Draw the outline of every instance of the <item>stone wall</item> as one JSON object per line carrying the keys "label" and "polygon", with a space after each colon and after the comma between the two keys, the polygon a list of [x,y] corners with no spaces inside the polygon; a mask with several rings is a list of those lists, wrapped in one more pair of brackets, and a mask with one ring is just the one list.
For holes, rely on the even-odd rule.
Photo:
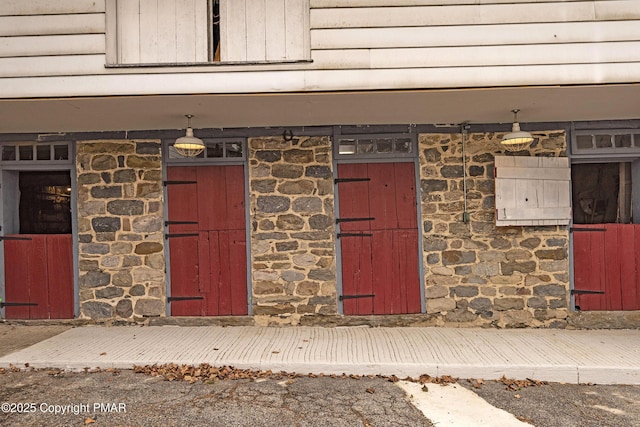
{"label": "stone wall", "polygon": [[77,143],[77,166],[78,202],[80,317],[98,320],[114,319],[134,320],[146,317],[163,316],[165,312],[165,262],[164,258],[161,147],[160,141],[125,141],[86,141]]}
{"label": "stone wall", "polygon": [[[512,327],[531,326],[562,327],[566,324],[569,302],[568,228],[555,226],[535,227],[495,227],[495,186],[493,176],[493,156],[505,154],[500,144],[501,134],[483,134],[470,134],[466,143],[468,204],[470,222],[464,223],[463,169],[461,135],[425,134],[419,136],[419,150],[421,170],[422,214],[426,306],[428,315],[436,315],[434,324]],[[536,139],[527,153],[514,154],[538,156],[565,156],[566,141],[564,132],[535,133]]]}
{"label": "stone wall", "polygon": [[333,177],[330,141],[328,137],[304,137],[286,141],[279,137],[269,138],[254,138],[249,140],[250,185],[252,268],[253,312],[256,324],[298,324],[301,317],[316,314],[335,314],[337,309],[334,231],[334,208]]}

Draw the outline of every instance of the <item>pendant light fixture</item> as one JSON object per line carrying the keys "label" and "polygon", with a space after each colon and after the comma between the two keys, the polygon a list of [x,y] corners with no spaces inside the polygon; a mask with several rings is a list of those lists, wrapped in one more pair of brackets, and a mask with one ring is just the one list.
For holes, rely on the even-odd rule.
{"label": "pendant light fixture", "polygon": [[525,149],[532,143],[534,139],[532,135],[528,132],[523,131],[520,129],[520,125],[518,122],[517,113],[521,110],[517,109],[512,110],[514,116],[514,120],[512,126],[512,132],[505,134],[501,142],[501,143],[507,151],[520,151]]}
{"label": "pendant light fixture", "polygon": [[203,141],[193,135],[193,130],[191,126],[191,119],[193,115],[187,113],[188,125],[186,131],[186,135],[177,139],[174,144],[173,147],[178,154],[185,157],[193,157],[197,156],[204,151],[205,145]]}

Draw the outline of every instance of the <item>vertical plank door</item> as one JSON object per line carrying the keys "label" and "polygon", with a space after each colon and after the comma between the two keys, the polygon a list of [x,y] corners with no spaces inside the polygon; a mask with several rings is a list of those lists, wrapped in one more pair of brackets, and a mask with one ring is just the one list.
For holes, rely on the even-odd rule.
{"label": "vertical plank door", "polygon": [[25,303],[30,305],[7,306],[5,311],[7,319],[67,319],[73,317],[73,281],[72,238],[71,234],[57,235],[49,235],[22,234],[6,236],[27,240],[4,240],[5,262],[5,301],[9,303]]}
{"label": "vertical plank door", "polygon": [[340,206],[339,211],[342,276],[343,310],[345,314],[351,315],[420,313],[421,309],[418,252],[418,232],[416,216],[416,194],[414,163],[370,163],[366,164],[339,164],[338,169]]}
{"label": "vertical plank door", "polygon": [[247,273],[245,208],[244,169],[241,165],[225,166],[171,167],[167,170],[168,181],[175,184],[168,185],[169,221],[191,222],[195,224],[170,224],[170,235],[191,234],[195,236],[170,237],[171,297],[201,297],[201,300],[189,299],[171,301],[172,316],[201,316],[246,315],[248,311],[246,272]]}
{"label": "vertical plank door", "polygon": [[632,224],[594,224],[584,225],[575,225],[573,236],[574,258],[574,289],[576,306],[581,310],[609,310],[613,311],[630,310],[640,310],[640,225]]}

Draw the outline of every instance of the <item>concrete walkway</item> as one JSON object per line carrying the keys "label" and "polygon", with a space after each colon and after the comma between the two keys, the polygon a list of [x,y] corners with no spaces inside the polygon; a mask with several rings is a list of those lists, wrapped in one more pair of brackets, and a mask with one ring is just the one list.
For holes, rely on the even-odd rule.
{"label": "concrete walkway", "polygon": [[86,326],[72,329],[27,348],[0,358],[0,367],[44,367],[77,370],[88,368],[111,368],[130,369],[134,365],[174,363],[193,365],[203,363],[219,366],[230,365],[240,368],[309,373],[342,374],[378,374],[416,377],[422,374],[434,376],[450,375],[461,378],[497,379],[503,376],[518,379],[528,378],[555,382],[611,384],[640,384],[640,330],[553,330],[531,329],[505,330],[488,329],[339,327],[335,328],[309,327],[210,327],[148,326],[117,327]]}

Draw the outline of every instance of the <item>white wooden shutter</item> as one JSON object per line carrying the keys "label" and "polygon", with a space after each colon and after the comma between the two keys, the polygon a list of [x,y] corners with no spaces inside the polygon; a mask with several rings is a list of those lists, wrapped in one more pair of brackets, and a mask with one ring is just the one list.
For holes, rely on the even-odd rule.
{"label": "white wooden shutter", "polygon": [[221,0],[220,4],[221,24],[221,61],[268,61],[309,59],[310,53],[309,10],[309,0]]}
{"label": "white wooden shutter", "polygon": [[557,225],[568,225],[571,219],[570,192],[570,170],[568,158],[495,156],[495,184],[496,226]]}
{"label": "white wooden shutter", "polygon": [[207,62],[209,57],[208,46],[209,19],[208,15],[207,0],[117,0],[115,11],[116,15],[117,53],[117,64],[187,63]]}

